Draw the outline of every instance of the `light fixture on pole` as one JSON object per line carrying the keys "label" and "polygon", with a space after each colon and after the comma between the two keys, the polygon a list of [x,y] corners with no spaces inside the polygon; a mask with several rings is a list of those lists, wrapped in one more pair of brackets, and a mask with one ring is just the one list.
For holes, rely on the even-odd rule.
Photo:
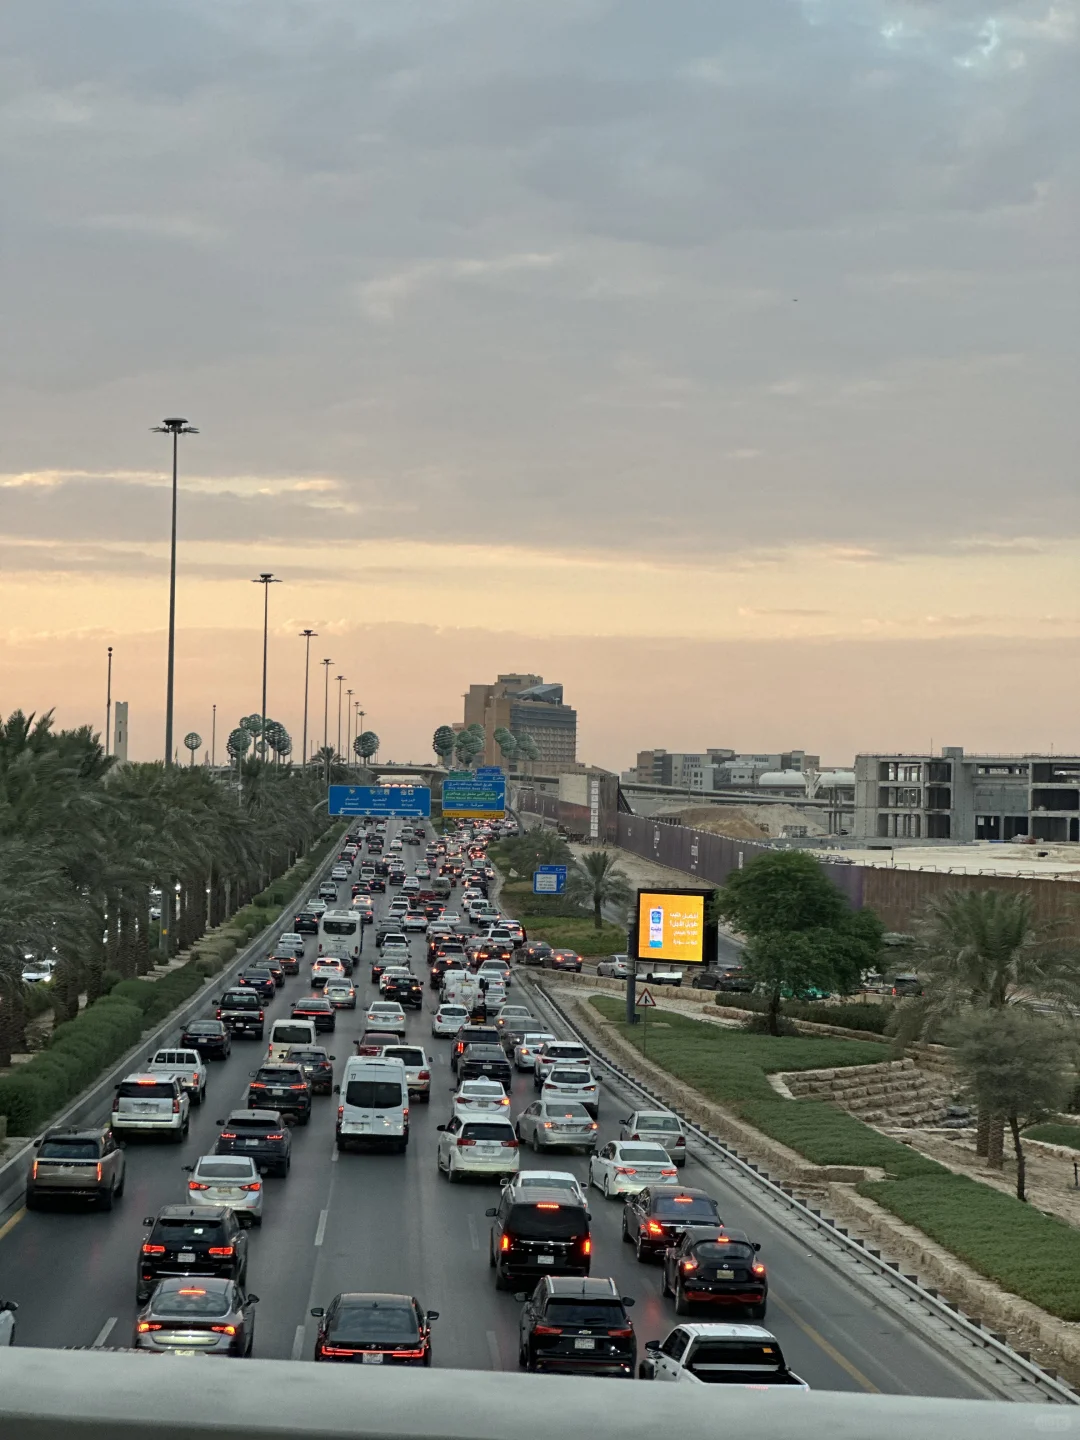
{"label": "light fixture on pole", "polygon": [[106,758],[110,753],[110,732],[112,703],[111,698],[111,681],[113,646],[108,646],[107,651],[107,693],[105,739],[104,751]]}
{"label": "light fixture on pole", "polygon": [[266,718],[267,684],[268,628],[268,602],[269,584],[282,582],[267,571],[251,582],[261,584],[264,589],[264,624],[262,678],[262,698],[260,715],[262,723],[260,734],[260,749],[261,757],[265,761],[267,743],[265,729]]}
{"label": "light fixture on pole", "polygon": [[167,654],[167,682],[165,748],[165,765],[168,769],[173,763],[174,662],[175,656],[175,609],[177,520],[178,437],[182,434],[198,434],[199,430],[180,417],[165,418],[161,425],[152,427],[152,433],[167,433],[172,435],[172,481],[169,610]]}
{"label": "light fixture on pole", "polygon": [[308,762],[307,740],[308,736],[309,678],[310,648],[310,640],[319,633],[310,629],[300,632],[300,638],[305,638],[305,673],[304,696],[302,754],[301,764],[305,769]]}

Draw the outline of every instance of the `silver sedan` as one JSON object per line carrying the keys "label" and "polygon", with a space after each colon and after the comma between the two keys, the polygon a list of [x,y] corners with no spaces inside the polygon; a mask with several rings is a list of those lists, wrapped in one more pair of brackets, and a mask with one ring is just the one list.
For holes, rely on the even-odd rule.
{"label": "silver sedan", "polygon": [[585,1105],[579,1101],[542,1098],[531,1103],[518,1117],[515,1128],[519,1142],[530,1144],[534,1152],[557,1148],[577,1148],[590,1155],[595,1152],[598,1136],[598,1126]]}

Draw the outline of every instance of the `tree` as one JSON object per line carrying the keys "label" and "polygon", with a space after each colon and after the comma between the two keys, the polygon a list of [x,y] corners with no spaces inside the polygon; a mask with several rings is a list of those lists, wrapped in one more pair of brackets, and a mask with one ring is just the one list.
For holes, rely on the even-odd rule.
{"label": "tree", "polygon": [[534,762],[539,759],[540,755],[539,749],[533,737],[527,732],[522,732],[515,736],[516,754],[525,761]]}
{"label": "tree", "polygon": [[364,760],[368,760],[377,753],[380,743],[378,735],[372,731],[365,731],[357,737],[354,746],[357,754]]}
{"label": "tree", "polygon": [[592,907],[595,929],[601,930],[603,922],[602,910],[605,905],[617,909],[624,915],[632,899],[631,887],[625,872],[618,867],[617,857],[606,851],[590,851],[576,861],[567,878],[567,894],[570,900]]}
{"label": "tree", "polygon": [[747,976],[763,989],[767,997],[767,1021],[770,1034],[780,1035],[780,1004],[785,994],[798,995],[813,987],[848,993],[859,985],[861,971],[873,967],[880,950],[883,928],[872,911],[853,911],[816,859],[803,851],[768,851],[755,858],[744,869],[733,872],[715,898],[712,917],[724,917],[747,937],[744,966]]}
{"label": "tree", "polygon": [[432,747],[441,764],[445,767],[449,768],[449,762],[454,750],[455,736],[453,729],[448,725],[441,725],[435,731],[433,736]]}
{"label": "tree", "polygon": [[494,730],[493,737],[500,750],[501,757],[508,767],[511,767],[517,753],[518,747],[517,741],[511,732],[505,727],[500,726]]}
{"label": "tree", "polygon": [[1047,1017],[1019,1007],[994,1010],[970,1010],[948,1030],[959,1069],[964,1074],[979,1111],[1003,1116],[1011,1131],[1016,1158],[1016,1193],[1019,1200],[1026,1201],[1026,1169],[1021,1132],[1060,1110],[1068,1090],[1066,1036],[1062,1026]]}
{"label": "tree", "polygon": [[471,766],[472,762],[484,750],[485,742],[482,731],[477,733],[478,727],[470,727],[458,732],[455,737],[454,750],[459,762],[467,767]]}

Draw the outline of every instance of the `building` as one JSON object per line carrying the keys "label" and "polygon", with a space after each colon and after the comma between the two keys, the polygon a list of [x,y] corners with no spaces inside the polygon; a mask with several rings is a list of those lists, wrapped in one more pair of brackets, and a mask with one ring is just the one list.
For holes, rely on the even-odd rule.
{"label": "building", "polygon": [[118,764],[128,763],[128,702],[118,701],[114,705],[114,734],[112,752]]}
{"label": "building", "polygon": [[486,741],[482,764],[503,764],[503,757],[494,738],[494,731],[504,728],[516,736],[529,734],[537,746],[539,758],[529,766],[534,772],[553,774],[577,768],[576,751],[576,711],[564,703],[562,685],[544,682],[541,676],[529,674],[500,674],[494,684],[472,684],[464,699],[464,727],[477,723],[483,729]]}
{"label": "building", "polygon": [[629,783],[664,785],[702,791],[755,788],[764,774],[791,770],[804,771],[818,768],[821,758],[800,750],[767,754],[739,753],[727,748],[712,747],[703,752],[669,752],[660,748],[639,752],[635,766],[621,777]]}
{"label": "building", "polygon": [[855,835],[861,838],[958,842],[1031,840],[1050,842],[1080,842],[1080,757],[1043,755],[966,755],[961,747],[944,747],[939,756],[862,754],[856,757]]}

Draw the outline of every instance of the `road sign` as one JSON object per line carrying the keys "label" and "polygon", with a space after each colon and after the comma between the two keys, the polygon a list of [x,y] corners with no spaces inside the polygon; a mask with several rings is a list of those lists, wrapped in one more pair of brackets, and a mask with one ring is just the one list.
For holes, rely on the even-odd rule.
{"label": "road sign", "polygon": [[656,1003],[649,990],[645,987],[636,998],[636,1006],[643,1008],[655,1008]]}
{"label": "road sign", "polygon": [[447,778],[443,781],[442,794],[442,805],[443,815],[448,818],[501,818],[505,815],[506,793],[505,777],[484,777],[470,776],[468,780]]}
{"label": "road sign", "polygon": [[330,785],[328,799],[329,815],[428,818],[431,812],[431,791],[429,787],[413,786],[358,786]]}
{"label": "road sign", "polygon": [[567,869],[566,865],[541,865],[533,872],[533,894],[543,894],[558,895],[564,893],[566,885]]}
{"label": "road sign", "polygon": [[487,766],[485,767],[478,767],[475,772],[476,777],[502,777],[503,773],[501,766]]}

